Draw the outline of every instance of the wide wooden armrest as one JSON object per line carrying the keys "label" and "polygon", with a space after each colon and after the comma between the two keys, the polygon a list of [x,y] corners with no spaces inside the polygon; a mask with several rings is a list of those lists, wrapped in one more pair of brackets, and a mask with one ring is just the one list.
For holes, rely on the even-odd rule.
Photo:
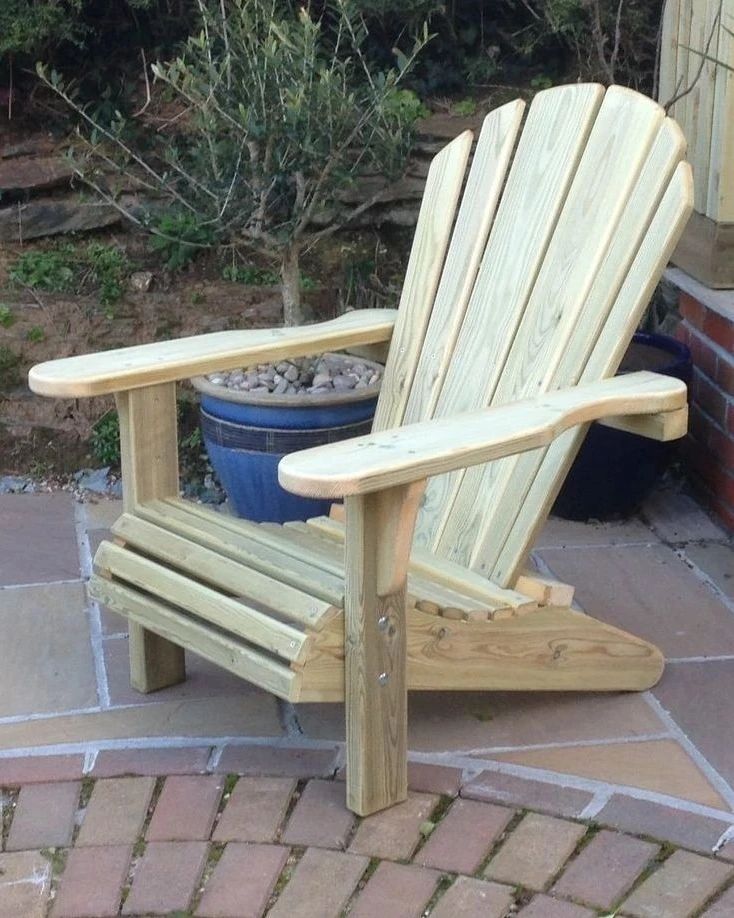
{"label": "wide wooden armrest", "polygon": [[50,361],[34,366],[29,372],[29,387],[38,394],[57,397],[84,397],[119,392],[234,368],[249,364],[262,363],[320,352],[389,341],[398,311],[389,309],[366,309],[353,311],[331,321],[295,328],[254,329],[219,332]]}
{"label": "wide wooden armrest", "polygon": [[570,427],[608,417],[674,414],[676,423],[659,425],[665,430],[664,440],[684,435],[686,427],[686,385],[678,379],[643,371],[548,393],[536,398],[441,419],[417,423],[294,453],[283,458],[279,465],[279,480],[284,487],[298,494],[328,498],[370,493],[545,446]]}

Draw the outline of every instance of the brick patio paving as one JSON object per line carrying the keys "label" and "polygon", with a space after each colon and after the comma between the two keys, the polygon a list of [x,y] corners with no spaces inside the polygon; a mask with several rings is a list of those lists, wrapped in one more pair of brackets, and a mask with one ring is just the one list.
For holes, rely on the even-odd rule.
{"label": "brick patio paving", "polygon": [[343,705],[288,705],[191,656],[187,683],[144,698],[129,688],[124,622],[86,600],[84,589],[94,550],[121,509],[116,501],[78,503],[67,493],[0,496],[0,642],[0,780],[4,839],[0,857],[0,918],[44,915],[53,896],[51,915],[165,914],[262,915],[274,889],[282,895],[272,915],[334,915],[417,916],[505,915],[547,918],[607,914],[624,901],[620,916],[734,916],[729,862],[734,863],[734,554],[731,540],[687,496],[663,491],[648,503],[641,517],[624,523],[588,525],[551,520],[539,538],[534,560],[542,568],[576,585],[578,603],[590,613],[656,642],[669,660],[662,681],[643,694],[415,693],[410,700],[411,800],[401,808],[359,823],[343,809]]}

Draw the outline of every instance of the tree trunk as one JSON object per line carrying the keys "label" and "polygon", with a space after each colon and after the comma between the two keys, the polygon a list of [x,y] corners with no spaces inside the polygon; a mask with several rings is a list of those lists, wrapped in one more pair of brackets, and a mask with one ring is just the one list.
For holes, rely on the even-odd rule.
{"label": "tree trunk", "polygon": [[297,246],[291,246],[285,250],[281,262],[280,271],[282,283],[281,288],[282,292],[284,324],[290,327],[301,325],[312,317],[309,309],[306,308],[301,299],[299,257],[300,253]]}

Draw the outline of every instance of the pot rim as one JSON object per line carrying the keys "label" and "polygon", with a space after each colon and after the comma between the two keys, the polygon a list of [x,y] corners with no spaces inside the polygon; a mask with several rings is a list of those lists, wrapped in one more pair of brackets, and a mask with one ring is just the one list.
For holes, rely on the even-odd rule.
{"label": "pot rim", "polygon": [[[276,408],[291,408],[333,405],[363,401],[377,398],[381,390],[382,378],[375,385],[360,389],[336,390],[324,393],[296,395],[292,394],[254,393],[243,390],[234,390],[211,383],[206,376],[191,377],[190,382],[199,393],[208,397],[234,403]],[[384,371],[384,365],[365,358],[355,358],[366,366]],[[354,356],[332,352],[323,352],[323,356],[341,357]]]}

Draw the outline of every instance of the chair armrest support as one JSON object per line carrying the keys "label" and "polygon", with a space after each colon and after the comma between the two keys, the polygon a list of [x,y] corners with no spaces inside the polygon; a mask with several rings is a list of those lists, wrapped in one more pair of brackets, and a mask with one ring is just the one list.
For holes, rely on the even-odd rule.
{"label": "chair armrest support", "polygon": [[610,416],[649,415],[685,410],[687,386],[678,379],[643,371],[551,392],[520,402],[392,429],[288,455],[279,463],[279,480],[284,487],[299,494],[326,498],[369,493],[546,446],[568,428]]}
{"label": "chair armrest support", "polygon": [[354,310],[332,321],[294,328],[253,329],[219,332],[50,361],[34,366],[29,373],[29,386],[35,393],[55,397],[87,397],[131,390],[252,364],[388,341],[391,337],[397,311],[385,309]]}

